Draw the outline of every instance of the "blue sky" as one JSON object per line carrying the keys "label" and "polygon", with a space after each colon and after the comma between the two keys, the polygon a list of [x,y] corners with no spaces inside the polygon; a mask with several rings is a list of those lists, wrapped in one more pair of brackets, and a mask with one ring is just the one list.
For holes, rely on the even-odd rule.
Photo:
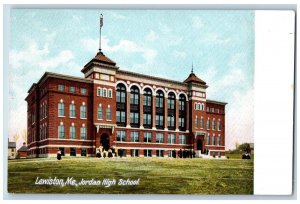
{"label": "blue sky", "polygon": [[104,25],[102,31],[102,47],[105,54],[116,62],[121,69],[182,81],[189,75],[193,62],[195,74],[208,83],[207,95],[209,99],[218,100],[228,102],[226,121],[227,149],[234,147],[235,142],[253,141],[253,87],[254,65],[254,42],[255,38],[254,27],[255,16],[253,11],[174,10],[100,10],[24,9],[16,9],[11,11],[10,49],[9,59],[10,95],[10,120],[9,137],[26,127],[26,104],[24,99],[31,84],[38,81],[45,71],[55,72],[82,77],[81,68],[98,52],[99,26],[99,16],[101,12],[104,17]]}

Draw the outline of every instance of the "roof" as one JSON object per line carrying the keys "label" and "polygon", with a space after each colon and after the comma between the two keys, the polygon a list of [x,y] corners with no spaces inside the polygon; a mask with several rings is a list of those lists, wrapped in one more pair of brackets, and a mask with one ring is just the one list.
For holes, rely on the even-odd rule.
{"label": "roof", "polygon": [[206,82],[197,77],[193,72],[192,72],[184,82],[187,83],[191,83],[192,82],[201,84],[206,85]]}
{"label": "roof", "polygon": [[27,146],[23,145],[19,150],[18,148],[18,152],[21,151],[26,151],[27,153],[28,149]]}
{"label": "roof", "polygon": [[116,67],[116,62],[115,62],[103,54],[103,52],[99,51],[94,58],[87,63],[81,71],[84,72],[85,72],[85,71],[91,64],[96,63],[100,63],[106,65],[113,66],[109,68],[116,68],[115,65]]}
{"label": "roof", "polygon": [[8,148],[16,148],[16,142],[9,142],[8,144]]}
{"label": "roof", "polygon": [[212,100],[207,99],[206,102],[220,105],[225,105],[228,103],[224,102],[223,102]]}

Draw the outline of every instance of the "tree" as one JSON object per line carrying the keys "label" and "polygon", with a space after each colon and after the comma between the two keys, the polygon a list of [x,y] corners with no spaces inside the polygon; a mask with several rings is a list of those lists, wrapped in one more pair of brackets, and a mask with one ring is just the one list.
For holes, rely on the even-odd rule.
{"label": "tree", "polygon": [[250,146],[250,144],[248,143],[244,143],[240,145],[239,145],[238,149],[242,151],[250,152],[251,151]]}

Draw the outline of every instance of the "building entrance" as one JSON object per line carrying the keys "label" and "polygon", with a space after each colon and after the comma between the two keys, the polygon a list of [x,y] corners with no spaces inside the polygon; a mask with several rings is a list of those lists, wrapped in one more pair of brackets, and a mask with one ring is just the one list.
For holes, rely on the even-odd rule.
{"label": "building entrance", "polygon": [[197,141],[197,150],[201,150],[201,152],[203,152],[202,149],[202,141],[203,140],[199,139]]}
{"label": "building entrance", "polygon": [[104,133],[104,134],[101,135],[100,140],[100,144],[103,146],[104,150],[108,151],[108,150],[110,147],[110,142],[109,135],[108,135]]}

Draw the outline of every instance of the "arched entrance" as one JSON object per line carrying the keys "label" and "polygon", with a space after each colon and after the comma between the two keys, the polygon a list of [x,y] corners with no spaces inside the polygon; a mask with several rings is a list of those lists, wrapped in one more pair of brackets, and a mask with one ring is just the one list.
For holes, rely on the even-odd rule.
{"label": "arched entrance", "polygon": [[203,152],[202,149],[202,141],[203,140],[199,139],[197,141],[197,150],[201,150],[201,152]]}
{"label": "arched entrance", "polygon": [[100,138],[100,143],[106,151],[110,148],[110,143],[109,136],[110,135],[103,133]]}

